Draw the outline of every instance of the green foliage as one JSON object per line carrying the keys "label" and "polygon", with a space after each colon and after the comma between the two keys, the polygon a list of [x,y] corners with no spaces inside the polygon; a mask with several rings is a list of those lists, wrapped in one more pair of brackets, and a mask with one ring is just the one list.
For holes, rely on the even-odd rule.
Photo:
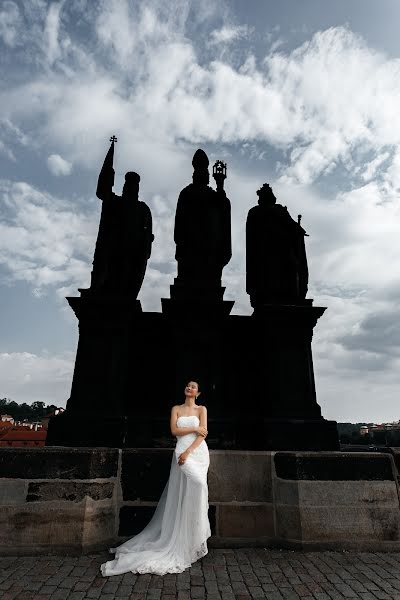
{"label": "green foliage", "polygon": [[343,444],[369,445],[373,443],[369,434],[364,435],[360,435],[360,427],[367,424],[365,422],[357,423],[350,423],[348,422],[344,423],[337,423],[340,443]]}
{"label": "green foliage", "polygon": [[56,407],[56,405],[45,405],[45,403],[40,401],[36,401],[29,405],[25,403],[20,404],[7,398],[2,398],[0,401],[0,414],[7,414],[13,417],[15,421],[21,421],[25,420],[30,421],[40,421],[44,416],[53,411]]}
{"label": "green foliage", "polygon": [[364,425],[368,425],[368,424],[364,422],[356,423],[348,423],[350,422],[340,423],[338,422],[337,424],[339,436],[343,435],[344,434],[348,435],[351,437],[353,433],[354,432],[355,432],[359,433],[360,429],[360,427]]}
{"label": "green foliage", "polygon": [[337,423],[340,442],[342,444],[364,445],[379,446],[383,446],[400,447],[400,430],[376,430],[371,433],[360,435],[360,427],[364,425],[370,426],[374,424],[363,422],[361,423]]}

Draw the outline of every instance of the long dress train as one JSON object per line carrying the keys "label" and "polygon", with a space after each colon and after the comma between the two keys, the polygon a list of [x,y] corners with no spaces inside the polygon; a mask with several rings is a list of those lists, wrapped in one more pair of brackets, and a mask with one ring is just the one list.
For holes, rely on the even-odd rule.
{"label": "long dress train", "polygon": [[[178,436],[171,463],[170,474],[152,519],[142,531],[116,548],[110,548],[108,552],[115,553],[115,558],[102,564],[100,568],[103,577],[129,572],[136,573],[151,573],[161,575],[168,573],[180,573],[208,552],[207,541],[211,534],[208,516],[208,493],[207,476],[209,464],[209,451],[205,440],[191,453],[183,465],[178,465],[179,455],[189,447],[197,436],[194,432]],[[194,427],[199,425],[199,417],[193,416],[180,416],[177,420],[177,427]]]}

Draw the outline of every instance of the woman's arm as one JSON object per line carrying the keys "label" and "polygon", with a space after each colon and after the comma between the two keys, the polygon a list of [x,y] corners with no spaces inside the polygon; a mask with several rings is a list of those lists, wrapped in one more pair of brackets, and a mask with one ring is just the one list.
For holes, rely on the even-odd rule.
{"label": "woman's arm", "polygon": [[[197,438],[192,443],[178,458],[178,464],[183,465],[190,453],[195,449],[203,442],[204,438],[202,435],[198,434]],[[200,413],[200,427],[207,429],[207,410],[205,406],[203,406]]]}
{"label": "woman's arm", "polygon": [[[200,414],[200,426],[198,427],[204,427],[207,431],[207,410],[205,406],[204,405],[201,409]],[[203,436],[199,434],[192,444],[185,450],[190,452],[192,451],[200,445],[204,439],[204,437]]]}
{"label": "woman's arm", "polygon": [[170,427],[172,436],[177,437],[175,436],[180,436],[185,435],[189,433],[198,433],[198,427],[177,427],[176,424],[178,416],[178,406],[173,406],[171,412]]}

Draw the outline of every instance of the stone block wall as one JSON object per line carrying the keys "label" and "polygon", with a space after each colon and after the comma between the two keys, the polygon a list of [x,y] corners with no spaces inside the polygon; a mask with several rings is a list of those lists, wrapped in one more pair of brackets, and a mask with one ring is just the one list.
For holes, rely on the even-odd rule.
{"label": "stone block wall", "polygon": [[65,553],[78,553],[98,548],[115,539],[118,491],[118,473],[121,452],[117,449],[99,448],[46,448],[0,448],[0,554]]}
{"label": "stone block wall", "polygon": [[314,452],[280,452],[275,455],[274,464],[274,503],[276,519],[276,531],[278,538],[290,545],[305,548],[320,548],[368,550],[372,551],[400,549],[400,521],[398,475],[394,459],[390,454],[359,452]]}
{"label": "stone block wall", "polygon": [[[374,551],[400,549],[400,508],[396,462],[391,454],[342,452],[288,452],[211,450],[209,477],[209,515],[212,533],[208,545],[216,547],[259,545],[271,547],[353,549]],[[47,447],[27,449],[0,448],[0,553],[78,553],[115,546],[139,532],[150,520],[168,478],[172,456],[172,449],[125,449]]]}
{"label": "stone block wall", "polygon": [[[255,545],[297,548],[338,548],[380,550],[400,548],[400,508],[396,465],[392,455],[382,453],[233,451],[210,450],[209,489],[209,516],[212,534],[209,545],[219,547]],[[168,477],[173,450],[157,449],[125,449],[122,454],[121,475],[121,498],[118,537],[121,542],[140,531],[151,518]]]}

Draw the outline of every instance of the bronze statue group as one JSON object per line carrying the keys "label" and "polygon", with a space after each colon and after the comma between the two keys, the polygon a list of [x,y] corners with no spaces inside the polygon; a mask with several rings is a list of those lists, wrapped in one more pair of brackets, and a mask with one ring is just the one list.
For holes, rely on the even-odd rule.
{"label": "bronze statue group", "polygon": [[[209,161],[205,151],[198,149],[192,159],[193,171],[192,182],[180,192],[175,213],[174,240],[176,245],[177,275],[174,288],[186,297],[198,297],[211,299],[220,297],[222,271],[232,257],[231,232],[231,205],[224,189],[226,165],[218,160],[212,168],[217,190],[209,186]],[[140,176],[134,172],[126,172],[122,195],[118,196],[112,191],[115,172],[113,168],[114,145],[117,140],[114,135],[98,179],[97,195],[102,201],[101,217],[94,256],[90,290],[92,294],[106,296],[125,296],[136,299],[142,285],[154,237],[152,230],[152,216],[149,207],[139,199]],[[304,240],[306,234],[300,223],[291,217],[286,207],[278,204],[270,186],[266,183],[257,190],[258,204],[249,210],[246,223],[246,288],[253,309],[269,304],[303,304],[308,288],[308,271]]]}

